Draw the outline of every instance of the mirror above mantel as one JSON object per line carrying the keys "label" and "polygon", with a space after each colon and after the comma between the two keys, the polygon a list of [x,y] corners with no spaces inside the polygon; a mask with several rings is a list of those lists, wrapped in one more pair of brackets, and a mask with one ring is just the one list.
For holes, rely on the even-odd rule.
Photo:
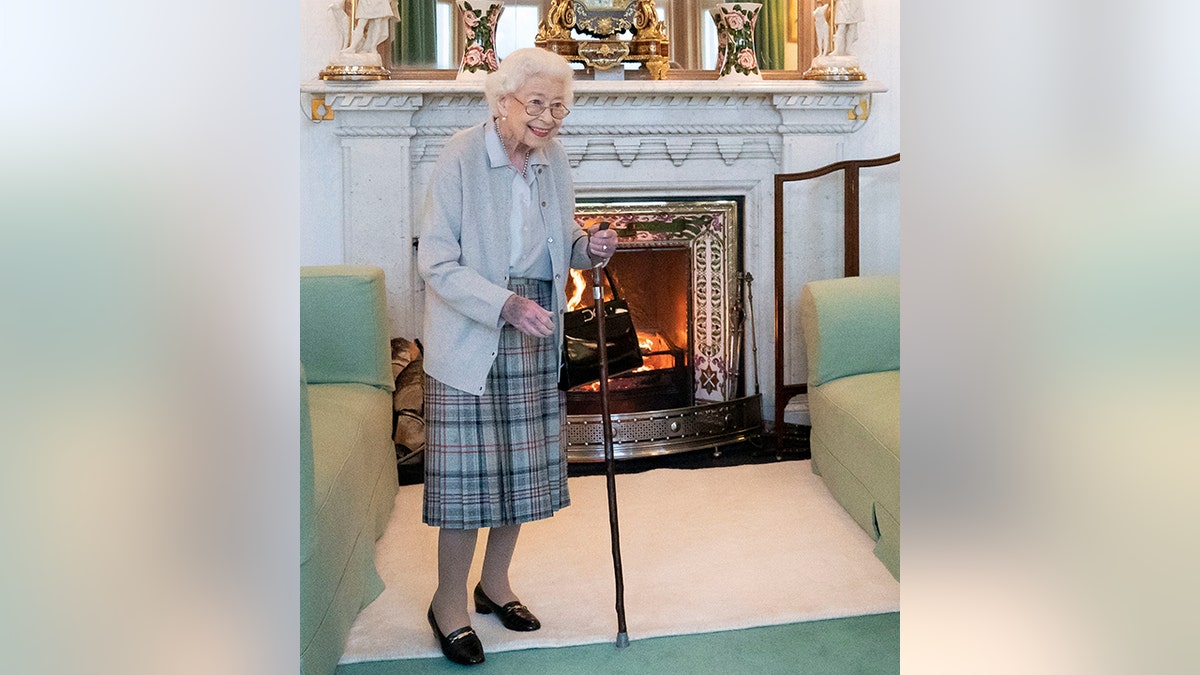
{"label": "mirror above mantel", "polygon": [[[454,0],[398,0],[399,20],[393,23],[389,38],[378,47],[391,79],[454,79],[466,40]],[[816,54],[817,42],[812,11],[827,0],[760,0],[763,5],[756,28],[756,44],[764,79],[799,79]],[[653,6],[669,40],[669,68],[666,79],[716,79],[717,31],[708,10],[718,4],[718,0],[654,0]],[[516,48],[533,46],[539,32],[557,0],[506,0],[496,36],[496,48],[500,59]],[[638,0],[572,0],[591,9],[592,14],[631,9]],[[649,79],[653,76],[638,63],[627,63],[625,77],[629,79]]]}

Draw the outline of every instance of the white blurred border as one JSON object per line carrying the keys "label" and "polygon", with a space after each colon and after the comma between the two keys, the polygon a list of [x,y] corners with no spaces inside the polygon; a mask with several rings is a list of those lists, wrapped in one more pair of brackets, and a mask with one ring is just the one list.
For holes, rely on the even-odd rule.
{"label": "white blurred border", "polygon": [[[13,673],[295,672],[297,648],[296,341],[298,7],[285,2],[154,4],[119,2],[16,5],[0,24],[8,96],[0,108],[4,367],[3,405],[6,556],[3,647]],[[1197,5],[1179,1],[1143,6],[1056,0],[1029,5],[910,0],[904,3],[902,220],[904,501],[902,660],[910,672],[1175,672],[1197,657],[1189,621],[1195,593],[1191,531],[1197,368],[1196,290],[1195,85]]]}
{"label": "white blurred border", "polygon": [[3,648],[10,673],[261,673],[298,671],[297,304],[298,140],[296,132],[298,6],[287,2],[134,3],[21,3],[7,10],[0,31],[8,99],[0,109],[0,192],[5,216],[0,243],[4,330],[2,410],[6,546]]}
{"label": "white blurred border", "polygon": [[906,671],[923,673],[1057,673],[1182,672],[1197,656],[1189,625],[1195,591],[1190,499],[1196,473],[1194,419],[1200,373],[1197,266],[1200,216],[1194,175],[1200,136],[1191,130],[1198,96],[1188,71],[1199,61],[1194,38],[1199,11],[1194,3],[1139,5],[1055,0],[1028,5],[908,1],[903,5],[904,165],[902,170],[903,568],[902,656]]}

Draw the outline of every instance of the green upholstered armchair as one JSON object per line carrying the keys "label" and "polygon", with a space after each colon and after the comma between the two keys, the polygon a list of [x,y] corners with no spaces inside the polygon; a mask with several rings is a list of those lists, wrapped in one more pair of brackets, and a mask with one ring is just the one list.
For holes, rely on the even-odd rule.
{"label": "green upholstered armchair", "polygon": [[375,543],[387,523],[398,488],[395,448],[392,439],[392,377],[383,270],[365,266],[302,267],[300,279],[301,422],[300,501],[300,671],[308,675],[330,675],[342,655],[351,624],[361,609],[377,597],[384,587],[374,563]]}
{"label": "green upholstered armchair", "polygon": [[876,542],[875,554],[898,580],[899,576],[900,460],[900,398],[899,279],[895,276],[851,277],[810,282],[803,287],[801,297],[801,320],[808,362],[808,392],[811,422],[812,469],[821,477],[837,500]]}

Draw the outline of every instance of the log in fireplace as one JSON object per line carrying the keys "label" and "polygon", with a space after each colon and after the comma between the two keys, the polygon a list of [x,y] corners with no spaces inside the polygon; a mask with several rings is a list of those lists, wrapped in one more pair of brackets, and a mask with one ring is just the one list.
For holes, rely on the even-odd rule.
{"label": "log in fireplace", "polygon": [[[761,398],[757,391],[747,397],[744,378],[742,338],[745,333],[740,246],[739,203],[737,199],[579,203],[575,218],[586,228],[605,220],[619,235],[618,253],[609,266],[628,305],[643,348],[644,366],[610,378],[609,397],[615,458],[621,459],[711,448],[743,440],[761,431]],[[599,461],[604,458],[598,382],[567,391],[567,428],[568,456],[571,461]],[[576,271],[567,287],[568,306],[573,308],[592,299],[591,275]]]}

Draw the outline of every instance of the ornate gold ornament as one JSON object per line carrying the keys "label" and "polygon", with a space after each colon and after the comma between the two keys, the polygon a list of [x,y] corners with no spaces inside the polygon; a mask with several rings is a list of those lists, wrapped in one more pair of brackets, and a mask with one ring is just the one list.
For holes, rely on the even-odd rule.
{"label": "ornate gold ornament", "polygon": [[[668,70],[669,42],[662,22],[658,20],[653,0],[551,0],[550,8],[535,39],[535,45],[558,54],[571,61],[581,62],[590,68],[604,70],[621,67],[624,62],[641,62],[653,79],[665,79]],[[629,31],[633,36],[628,40],[623,40],[615,36]]]}
{"label": "ornate gold ornament", "polygon": [[629,54],[629,43],[621,41],[605,41],[595,40],[593,41],[581,41],[578,45],[578,54],[581,60],[588,65],[597,69],[605,70],[619,66]]}
{"label": "ornate gold ornament", "polygon": [[834,81],[862,81],[868,79],[857,65],[832,65],[814,65],[804,72],[801,79],[811,80]]}
{"label": "ornate gold ornament", "polygon": [[390,76],[390,72],[381,66],[372,64],[364,65],[354,65],[330,64],[320,71],[319,78],[323,80],[352,81],[364,81],[387,80]]}
{"label": "ornate gold ornament", "polygon": [[860,98],[856,106],[847,112],[848,120],[852,121],[861,120],[867,120],[870,112],[870,103],[871,99],[868,95]]}
{"label": "ornate gold ornament", "polygon": [[334,111],[332,107],[328,106],[324,96],[314,96],[311,100],[311,119],[316,122],[334,120]]}

